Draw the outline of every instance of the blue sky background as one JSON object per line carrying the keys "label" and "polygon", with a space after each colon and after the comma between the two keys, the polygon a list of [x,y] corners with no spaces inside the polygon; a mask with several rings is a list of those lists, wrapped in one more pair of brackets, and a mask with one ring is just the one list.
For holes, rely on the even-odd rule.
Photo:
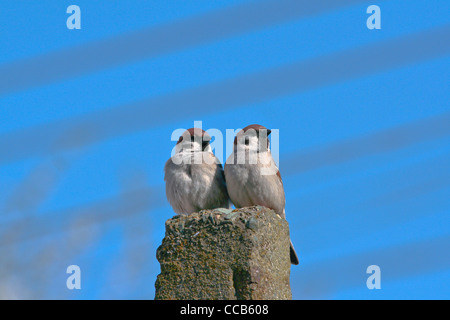
{"label": "blue sky background", "polygon": [[[286,211],[293,240],[302,262],[291,269],[291,285],[294,299],[450,299],[450,106],[449,102],[450,38],[449,1],[321,1],[314,5],[306,1],[171,0],[131,1],[8,1],[0,2],[0,270],[0,298],[113,299],[153,299],[155,279],[160,270],[155,251],[164,236],[164,222],[174,215],[164,196],[163,166],[172,151],[171,131],[191,127],[197,119],[203,121],[203,128],[236,129],[255,122],[280,131],[280,169],[285,185],[287,201]],[[69,291],[66,287],[66,267],[75,263],[82,269],[82,291]],[[366,289],[366,267],[379,264],[382,274],[382,290]],[[66,29],[67,7],[73,3],[81,7],[82,30]],[[373,3],[381,6],[382,30],[368,30],[366,8]],[[280,10],[264,10],[266,3],[275,3]]]}

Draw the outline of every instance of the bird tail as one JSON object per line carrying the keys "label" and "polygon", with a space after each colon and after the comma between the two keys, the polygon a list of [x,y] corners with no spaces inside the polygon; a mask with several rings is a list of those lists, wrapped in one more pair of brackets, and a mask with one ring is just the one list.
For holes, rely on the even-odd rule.
{"label": "bird tail", "polygon": [[296,252],[291,240],[290,241],[290,256],[291,264],[296,265],[300,264],[299,263],[299,260]]}

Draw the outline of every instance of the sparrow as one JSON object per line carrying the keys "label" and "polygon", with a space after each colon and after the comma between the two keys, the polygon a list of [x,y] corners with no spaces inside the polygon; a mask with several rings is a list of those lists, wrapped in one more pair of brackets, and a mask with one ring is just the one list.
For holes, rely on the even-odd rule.
{"label": "sparrow", "polygon": [[[236,208],[258,205],[273,209],[281,218],[286,219],[285,210],[285,194],[282,179],[279,170],[274,161],[270,151],[270,145],[268,137],[272,131],[261,125],[255,124],[246,127],[235,136],[233,152],[226,161],[224,170],[228,193],[232,202]],[[299,265],[299,260],[291,240],[290,243],[290,259],[292,264]]]}
{"label": "sparrow", "polygon": [[164,178],[165,182],[167,198],[174,211],[178,214],[188,214],[206,209],[225,208],[230,208],[230,202],[226,186],[223,168],[219,161],[213,153],[210,144],[211,138],[209,134],[203,130],[198,128],[192,128],[185,131],[180,137],[175,147],[175,153],[166,163],[164,168],[165,174]]}

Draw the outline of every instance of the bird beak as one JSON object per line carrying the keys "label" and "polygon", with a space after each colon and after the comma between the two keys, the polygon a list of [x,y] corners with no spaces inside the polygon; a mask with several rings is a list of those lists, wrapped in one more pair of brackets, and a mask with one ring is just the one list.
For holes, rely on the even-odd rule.
{"label": "bird beak", "polygon": [[267,129],[267,135],[268,137],[271,133],[271,130],[269,129]]}

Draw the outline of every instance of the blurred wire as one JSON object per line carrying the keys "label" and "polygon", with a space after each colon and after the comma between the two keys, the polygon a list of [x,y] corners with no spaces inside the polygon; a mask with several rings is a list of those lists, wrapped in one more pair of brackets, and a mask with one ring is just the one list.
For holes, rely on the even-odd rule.
{"label": "blurred wire", "polygon": [[323,0],[319,2],[303,0],[266,0],[262,1],[253,1],[188,18],[161,26],[154,27],[76,47],[70,48],[21,61],[13,62],[6,65],[0,66],[0,95],[23,90],[80,75],[144,59],[149,59],[176,51],[180,51],[191,47],[256,30],[275,24],[286,23],[290,21],[334,10],[357,3],[365,3],[361,0]]}
{"label": "blurred wire", "polygon": [[427,118],[410,123],[364,136],[359,136],[355,138],[337,142],[333,144],[314,149],[304,150],[283,159],[282,163],[281,173],[289,175],[296,174],[346,162],[365,157],[390,152],[413,145],[443,138],[450,136],[450,112]]}
{"label": "blurred wire", "polygon": [[300,299],[318,299],[328,297],[337,290],[341,290],[355,286],[364,286],[368,276],[365,272],[367,267],[373,264],[380,266],[382,273],[383,282],[390,281],[401,278],[406,278],[435,271],[449,270],[450,266],[450,257],[447,253],[450,240],[450,236],[447,235],[442,237],[388,248],[381,248],[376,250],[364,252],[356,254],[322,261],[305,266],[297,272],[296,277],[301,278],[302,285],[293,289]]}
{"label": "blurred wire", "polygon": [[[119,219],[137,214],[142,214],[168,204],[165,200],[164,186],[144,187],[136,189],[137,183],[128,185],[126,193],[107,199],[58,212],[49,212],[37,217],[30,217],[24,221],[20,220],[13,224],[0,228],[0,246],[11,245],[20,241],[27,241],[61,232],[67,229],[70,224],[70,219],[86,217],[85,224],[100,224],[110,220]],[[296,153],[284,157],[283,176],[287,176],[308,170],[318,169],[333,164],[354,160],[356,156],[360,157],[385,152],[389,152],[428,140],[438,139],[450,132],[445,125],[450,113],[395,128],[389,129],[361,138],[340,142],[318,149],[313,149],[308,152]],[[425,162],[404,171],[406,175],[421,169],[434,168],[438,165],[447,165],[446,159],[439,158],[431,163]],[[26,223],[30,226],[40,224],[44,220],[49,222],[38,228],[32,229],[23,234],[17,232]],[[448,180],[444,174],[438,178],[438,186],[434,180],[432,188],[440,187],[448,185]],[[330,211],[328,215],[320,215],[309,222],[324,222],[334,214]],[[361,207],[361,203],[355,203],[356,209]],[[301,165],[305,163],[314,165],[310,166]],[[337,162],[329,161],[338,158]]]}
{"label": "blurred wire", "polygon": [[45,155],[52,152],[84,147],[97,142],[168,123],[174,120],[173,115],[177,114],[177,120],[199,114],[203,115],[261,101],[265,101],[281,96],[301,92],[367,75],[408,65],[422,61],[447,56],[450,52],[450,43],[441,40],[450,37],[450,25],[435,29],[423,31],[414,34],[332,54],[248,75],[166,95],[99,111],[86,115],[1,135],[0,140],[0,150],[9,150],[0,154],[0,165],[28,157]]}

